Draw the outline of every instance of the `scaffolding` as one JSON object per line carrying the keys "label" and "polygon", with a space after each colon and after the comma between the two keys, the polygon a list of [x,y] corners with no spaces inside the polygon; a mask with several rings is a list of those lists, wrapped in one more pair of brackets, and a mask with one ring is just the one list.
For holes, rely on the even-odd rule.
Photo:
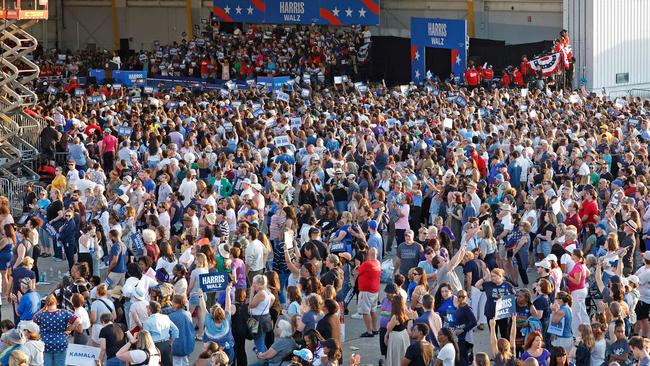
{"label": "scaffolding", "polygon": [[[47,1],[9,1],[1,0],[0,21],[0,177],[11,182],[11,187],[6,189],[19,196],[25,183],[38,180],[37,167],[39,154],[38,143],[40,132],[45,126],[45,120],[27,114],[26,110],[35,107],[38,97],[31,87],[39,74],[39,67],[30,59],[30,55],[38,46],[37,40],[27,31],[41,19],[48,19]],[[0,184],[0,194],[6,195],[11,192],[4,192]]]}

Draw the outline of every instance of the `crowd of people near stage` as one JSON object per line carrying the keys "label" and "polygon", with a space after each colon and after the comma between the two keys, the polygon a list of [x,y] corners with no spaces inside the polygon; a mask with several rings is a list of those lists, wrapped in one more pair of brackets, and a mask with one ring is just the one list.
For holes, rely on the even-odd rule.
{"label": "crowd of people near stage", "polygon": [[371,34],[367,27],[339,27],[333,28],[310,26],[289,27],[265,25],[248,26],[245,30],[236,27],[224,32],[216,22],[198,37],[162,45],[157,41],[145,49],[127,55],[100,49],[84,50],[74,53],[69,51],[49,50],[40,51],[36,58],[40,64],[42,76],[87,76],[90,69],[146,70],[150,76],[168,76],[200,78],[206,80],[240,80],[262,76],[302,75],[309,74],[315,78],[336,75],[357,75],[361,64],[369,60],[369,49]]}
{"label": "crowd of people near stage", "polygon": [[[601,96],[581,90],[465,87],[436,81],[395,88],[380,84],[356,85],[350,81],[330,87],[306,83],[281,93],[253,87],[241,90],[140,90],[140,98],[87,85],[86,97],[74,97],[61,88],[28,112],[43,116],[50,123],[41,133],[41,184],[27,189],[22,216],[12,216],[9,201],[0,198],[0,267],[3,295],[13,308],[13,314],[3,314],[0,364],[50,366],[65,362],[66,350],[75,345],[99,347],[98,365],[185,366],[196,358],[196,365],[327,365],[352,364],[463,366],[467,365],[588,366],[649,366],[650,258],[650,214],[647,100]],[[340,316],[362,318],[365,329],[346,332],[379,344],[381,355],[351,354],[342,341]],[[36,284],[51,261],[67,262],[69,273],[52,293],[40,293]],[[474,349],[478,337],[490,338],[489,350]],[[106,101],[92,104],[87,99],[102,92]],[[221,281],[224,286],[213,292],[210,281]]]}

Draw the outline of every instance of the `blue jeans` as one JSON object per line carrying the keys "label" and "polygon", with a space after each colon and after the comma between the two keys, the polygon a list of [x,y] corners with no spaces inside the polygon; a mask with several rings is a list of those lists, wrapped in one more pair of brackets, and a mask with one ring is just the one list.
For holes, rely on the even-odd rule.
{"label": "blue jeans", "polygon": [[54,366],[65,365],[66,351],[62,351],[64,352],[44,352],[44,366]]}
{"label": "blue jeans", "polygon": [[114,358],[107,359],[105,363],[105,366],[125,366],[125,362],[121,360],[116,357],[112,357]]}
{"label": "blue jeans", "polygon": [[280,284],[279,294],[280,298],[280,302],[284,305],[286,302],[285,290],[288,279],[291,273],[289,272],[278,272],[278,273]]}
{"label": "blue jeans", "polygon": [[[258,352],[265,352],[268,350],[265,344],[266,333],[260,332],[257,337],[254,338],[254,343],[256,348]],[[44,365],[47,366],[49,365]]]}

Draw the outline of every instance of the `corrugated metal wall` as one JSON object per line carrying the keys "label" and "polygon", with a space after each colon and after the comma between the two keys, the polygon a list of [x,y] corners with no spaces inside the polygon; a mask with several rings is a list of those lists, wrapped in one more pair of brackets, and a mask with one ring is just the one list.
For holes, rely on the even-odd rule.
{"label": "corrugated metal wall", "polygon": [[[574,53],[577,60],[576,79],[578,83],[583,76],[586,80],[588,89],[600,92],[605,87],[607,92],[626,91],[635,88],[650,88],[650,73],[646,66],[650,57],[650,23],[647,18],[650,13],[650,1],[646,0],[567,0],[568,4],[568,29],[572,38]],[[617,83],[616,74],[629,73],[629,81]]]}

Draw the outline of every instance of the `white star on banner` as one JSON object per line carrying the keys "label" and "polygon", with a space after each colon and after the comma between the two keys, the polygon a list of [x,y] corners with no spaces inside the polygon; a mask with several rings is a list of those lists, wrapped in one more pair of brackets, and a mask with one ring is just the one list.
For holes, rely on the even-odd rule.
{"label": "white star on banner", "polygon": [[353,12],[353,10],[348,7],[345,11],[346,15],[346,17],[351,17]]}
{"label": "white star on banner", "polygon": [[361,17],[365,17],[366,11],[365,9],[361,8],[359,11],[359,16]]}
{"label": "white star on banner", "polygon": [[416,52],[414,58],[415,60],[419,60],[420,56],[419,53],[420,52],[416,50]]}
{"label": "white star on banner", "polygon": [[332,12],[334,15],[334,16],[338,17],[340,11],[336,6],[332,11]]}
{"label": "white star on banner", "polygon": [[238,5],[235,9],[236,10],[236,14],[241,14],[241,12],[242,8]]}
{"label": "white star on banner", "polygon": [[455,63],[458,64],[460,64],[461,60],[460,56],[458,55],[457,55]]}
{"label": "white star on banner", "polygon": [[247,9],[249,15],[252,14],[254,9],[253,9],[250,5]]}
{"label": "white star on banner", "polygon": [[415,73],[415,77],[416,79],[420,79],[420,74],[419,70],[416,70]]}
{"label": "white star on banner", "polygon": [[230,10],[232,9],[228,6],[227,5],[224,9],[224,10],[226,14],[230,14]]}

